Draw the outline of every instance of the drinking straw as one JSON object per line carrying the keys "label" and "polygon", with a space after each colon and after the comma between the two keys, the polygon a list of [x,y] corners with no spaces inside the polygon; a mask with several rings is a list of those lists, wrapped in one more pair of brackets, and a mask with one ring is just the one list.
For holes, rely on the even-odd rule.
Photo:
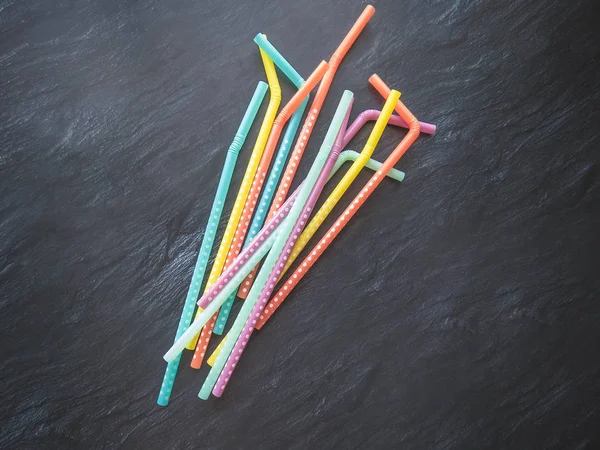
{"label": "drinking straw", "polygon": [[[183,350],[186,344],[206,323],[226,299],[237,287],[241,281],[269,250],[273,242],[269,239],[278,228],[280,224],[287,215],[297,196],[303,183],[301,183],[272,219],[268,221],[259,233],[217,280],[204,294],[198,302],[200,308],[205,309],[194,321],[166,353],[163,358],[168,362],[173,361]],[[390,173],[396,179],[401,180],[405,177],[403,172],[394,169]],[[351,153],[357,153],[350,151],[341,154],[350,153],[347,160],[345,155],[342,163],[352,158]],[[375,170],[380,163],[375,162],[371,165]]]}
{"label": "drinking straw", "polygon": [[[229,251],[224,266],[228,267],[242,249],[242,242],[265,179],[278,141],[285,125],[310,91],[314,88],[324,75],[328,67],[326,62],[322,61],[301,87],[281,110],[274,121],[261,157],[259,166],[256,171],[248,194],[245,199],[242,213],[237,217],[236,226],[230,229],[235,231],[233,241],[230,234],[227,240]],[[199,368],[205,353],[217,319],[216,314],[202,331],[192,361],[192,367]]]}
{"label": "drinking straw", "polygon": [[[336,161],[334,166],[329,175],[328,181],[336,174],[343,164],[349,161],[355,161],[360,155],[359,153],[353,150],[346,150],[341,153]],[[399,182],[403,181],[405,177],[405,173],[393,167],[387,175],[387,176],[392,179]],[[208,365],[213,367],[214,362],[224,343],[224,340],[228,337],[224,337],[216,348],[207,360]],[[369,159],[366,164],[365,167],[373,171],[377,171],[383,164],[373,159]],[[379,116],[380,111],[377,111]],[[347,140],[344,137],[344,142]]]}
{"label": "drinking straw", "polygon": [[[374,146],[370,146],[368,141],[359,157],[355,159],[353,165],[338,184],[301,235],[288,259],[280,277],[287,271],[298,255],[318,229],[355,179],[358,174],[370,159],[370,157],[374,150]],[[365,124],[368,118],[373,117],[373,113],[365,114],[361,113],[344,134],[342,146],[347,145],[361,128],[356,124]],[[382,126],[379,120],[371,135],[379,133],[378,139],[370,142],[378,142],[385,126],[385,121]],[[212,366],[212,362],[221,350],[221,343],[213,352],[209,358],[208,364]],[[389,103],[390,116],[395,102]],[[379,119],[381,111],[374,110],[367,111],[374,111]]]}
{"label": "drinking straw", "polygon": [[[343,59],[360,34],[376,10],[373,6],[367,5],[359,17],[341,43],[334,52],[329,61],[329,69],[323,78],[318,90],[312,103],[286,168],[284,177],[279,184],[275,198],[267,216],[267,220],[272,217],[281,206],[287,195],[299,164],[312,133],[314,125],[319,116],[321,109],[326,98],[338,68]],[[250,288],[256,269],[244,281],[241,288],[238,292],[238,296],[245,298]],[[268,52],[268,48],[263,49]]]}
{"label": "drinking straw", "polygon": [[265,224],[261,231],[246,249],[236,258],[231,266],[227,268],[211,287],[205,292],[198,302],[198,305],[202,311],[178,339],[173,344],[165,354],[164,359],[169,363],[175,360],[185,348],[187,344],[201,329],[218,309],[231,293],[235,292],[240,282],[271,248],[278,228],[289,212],[295,200],[297,192],[295,192],[282,207],[276,216]]}
{"label": "drinking straw", "polygon": [[[264,51],[260,52],[270,91],[270,98],[266,113],[262,123],[247,167],[229,219],[214,262],[204,291],[212,286],[222,271],[230,244],[232,235],[241,214],[241,208],[249,192],[249,187],[255,173],[267,139],[277,112],[281,99],[281,90],[273,62]],[[187,348],[191,350],[195,349],[198,336],[194,336],[194,338],[187,344]],[[201,311],[197,310],[196,318]]]}
{"label": "drinking straw", "polygon": [[[344,163],[351,161],[355,161],[360,155],[357,151],[351,150],[346,150],[341,152],[328,178],[328,181],[334,176]],[[404,172],[394,168],[389,172],[387,176],[392,179],[399,182],[403,181],[405,177],[405,173]],[[383,164],[378,161],[373,159],[369,159],[364,167],[373,171],[377,171],[381,166]]]}
{"label": "drinking straw", "polygon": [[[356,118],[348,128],[344,140],[344,148],[350,141],[367,122],[372,121],[376,121],[382,111],[374,109],[370,109],[362,112]],[[403,119],[397,115],[393,114],[388,122],[388,125],[392,125],[404,128],[409,128],[408,124]],[[426,122],[420,122],[421,132],[422,133],[431,135],[435,133],[437,126]]]}
{"label": "drinking straw", "polygon": [[[266,212],[271,204],[274,193],[275,187],[279,180],[297,130],[309,100],[308,94],[297,110],[292,116],[288,124],[267,181],[265,190],[263,191],[243,246],[244,249],[260,230],[266,218]],[[280,53],[276,51],[266,52],[275,64],[298,89],[306,82],[302,77]],[[232,306],[236,296],[234,292],[227,300],[221,308],[214,328],[213,333],[220,335],[224,330]],[[260,33],[253,39],[256,43],[260,42],[263,47],[273,46],[267,40],[266,35]],[[229,254],[226,264],[227,266],[230,262]]]}
{"label": "drinking straw", "polygon": [[199,316],[193,321],[185,332],[175,342],[164,355],[164,359],[168,362],[173,361],[183,350],[191,338],[203,327],[231,293],[235,290],[241,281],[261,258],[268,252],[273,242],[274,230],[278,229],[284,219],[291,209],[304,184],[304,181],[289,198],[273,218],[268,221],[260,232],[225,271],[217,280],[203,295],[197,303],[202,310]]}
{"label": "drinking straw", "polygon": [[[282,252],[289,237],[297,221],[304,223],[305,219],[301,217],[301,213],[322,171],[327,176],[331,170],[333,163],[328,168],[324,168],[326,161],[331,160],[330,156],[334,148],[334,142],[340,133],[340,129],[349,116],[349,112],[353,99],[353,94],[349,91],[345,91],[337,108],[324,140],[295,201],[293,206],[278,232],[274,243],[257,276],[256,281],[233,324],[230,333],[231,339],[227,339],[222,350],[210,371],[199,393],[200,398],[207,399],[213,386],[220,374],[236,341],[262,292],[263,288],[269,289],[268,281],[273,278],[273,273],[277,274],[277,270],[282,263],[278,262],[284,256]],[[236,355],[232,355],[234,362],[240,358]],[[332,161],[334,163],[337,156],[336,154]]]}
{"label": "drinking straw", "polygon": [[[357,160],[345,175],[315,215],[299,238],[287,261],[286,265],[283,271],[284,274],[293,263],[318,229],[325,220],[354,180],[362,168],[361,165],[362,161]],[[354,136],[368,120],[377,120],[380,116],[380,111],[374,110],[366,110],[359,115],[348,129],[345,136],[343,146],[347,145]],[[436,126],[431,124],[420,122],[421,132],[428,134],[434,134]],[[393,117],[395,125],[408,128],[408,125],[401,117],[392,115],[388,124],[390,124]]]}
{"label": "drinking straw", "polygon": [[[360,161],[356,161],[336,187],[316,214],[299,238],[287,262],[282,274],[286,273],[289,268],[336,205],[352,183],[362,168],[360,164],[364,164],[364,159]],[[343,146],[347,145],[366,122],[370,120],[376,120],[380,117],[381,111],[375,110],[366,110],[358,116],[352,124],[348,128],[344,137]],[[406,123],[401,117],[392,115],[388,121],[388,125],[392,123],[397,126],[408,127]],[[421,126],[424,126],[428,133],[431,134],[435,132],[436,126],[434,125],[420,122]]]}
{"label": "drinking straw", "polygon": [[[271,238],[289,212],[303,184],[302,182],[271,220],[267,222],[258,234],[216,281],[203,295],[198,302],[199,307],[204,310],[190,325],[187,329],[165,354],[164,359],[168,362],[173,361],[178,354],[182,352],[188,342],[207,322],[212,314],[216,312],[229,295],[235,290],[241,281],[253,268],[268,251],[273,242]],[[400,180],[404,179],[404,173],[394,169],[393,178]],[[377,167],[377,163],[373,163],[373,168]],[[343,153],[354,153],[351,151]]]}
{"label": "drinking straw", "polygon": [[[203,280],[209,256],[216,236],[216,232],[239,153],[245,141],[251,126],[254,121],[260,106],[265,96],[268,86],[265,82],[259,81],[232,142],[229,147],[209,216],[209,218],[202,241],[192,277],[176,333],[176,340],[187,328],[191,321],[201,284]],[[177,359],[168,365],[162,382],[157,403],[162,406],[166,406],[169,401],[172,388],[181,358]]]}
{"label": "drinking straw", "polygon": [[[341,199],[343,195],[359,174],[365,164],[365,158],[370,158],[374,151],[375,147],[370,141],[370,137],[361,154],[361,158],[357,159],[345,174],[307,226],[300,236],[290,254],[283,271],[284,274],[296,259],[318,229]],[[371,136],[377,131],[378,134],[376,142],[378,142],[388,121],[386,120],[382,122],[382,117],[387,114],[387,119],[391,115],[398,100],[390,101],[392,97],[388,97],[386,104],[387,110],[384,108],[373,129]]]}
{"label": "drinking straw", "polygon": [[[381,168],[371,178],[342,214],[338,218],[333,225],[288,279],[266,307],[258,321],[256,327],[260,329],[317,260],[346,225],[360,207],[373,192],[383,179],[385,174],[394,166],[418,137],[420,130],[420,125],[418,121],[405,105],[399,100],[395,108],[398,113],[409,125],[409,131],[383,164]],[[368,78],[372,86],[385,98],[389,95],[390,90],[376,74]]]}
{"label": "drinking straw", "polygon": [[[330,156],[331,165],[323,170],[308,199],[305,204],[300,216],[288,238],[276,264],[275,269],[271,271],[267,285],[262,289],[260,297],[239,336],[213,391],[214,396],[221,396],[235,369],[235,365],[241,357],[254,329],[254,325],[259,318],[283,272],[286,263],[311,213],[324,186],[333,165],[342,147],[343,135],[341,132],[334,148],[334,154]],[[355,161],[334,190],[335,194],[342,185],[342,194],[356,177],[374,151],[381,137],[389,119],[400,96],[400,92],[392,90],[359,158]],[[347,111],[346,122],[351,111]]]}

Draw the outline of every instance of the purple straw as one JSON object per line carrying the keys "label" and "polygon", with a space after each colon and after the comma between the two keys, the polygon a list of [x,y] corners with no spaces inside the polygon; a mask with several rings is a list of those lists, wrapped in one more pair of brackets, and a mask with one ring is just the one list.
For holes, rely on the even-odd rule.
{"label": "purple straw", "polygon": [[294,246],[302,232],[315,205],[329,177],[331,171],[341,152],[352,105],[352,103],[347,111],[343,122],[330,153],[316,181],[297,221],[272,271],[269,276],[269,280],[265,285],[261,292],[258,300],[254,306],[241,334],[240,334],[223,370],[222,371],[212,392],[216,396],[221,396],[236,362],[231,355],[239,355],[243,350],[253,331],[252,320],[257,321],[259,317],[271,296],[279,278],[278,269],[284,266]]}
{"label": "purple straw", "polygon": [[[381,112],[380,110],[370,109],[371,110],[366,110],[361,113],[346,130],[342,147],[345,148],[352,138],[364,125],[367,121],[376,121]],[[393,125],[405,128],[409,128],[405,121],[398,115],[392,115],[387,125]],[[420,132],[427,134],[434,134],[436,130],[436,125],[430,124],[431,123],[420,122],[421,128]]]}

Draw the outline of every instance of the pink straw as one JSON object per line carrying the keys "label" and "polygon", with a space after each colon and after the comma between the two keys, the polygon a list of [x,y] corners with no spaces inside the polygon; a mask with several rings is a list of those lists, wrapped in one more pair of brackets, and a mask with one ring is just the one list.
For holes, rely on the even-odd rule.
{"label": "pink straw", "polygon": [[[382,111],[373,109],[362,111],[347,129],[342,146],[344,148],[364,125],[367,121],[376,121]],[[389,120],[388,124],[405,128],[409,128],[409,126],[399,115],[392,115]],[[420,122],[421,132],[427,134],[434,134],[436,130],[436,125],[424,122]]]}

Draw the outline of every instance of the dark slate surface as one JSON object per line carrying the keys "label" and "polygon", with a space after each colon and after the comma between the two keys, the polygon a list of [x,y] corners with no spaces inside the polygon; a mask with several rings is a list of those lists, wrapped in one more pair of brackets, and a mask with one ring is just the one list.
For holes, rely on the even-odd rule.
{"label": "dark slate surface", "polygon": [[[161,356],[170,345],[226,150],[257,80],[264,78],[253,36],[262,30],[305,76],[333,51],[366,3],[359,1],[136,1],[2,0],[0,4],[0,216],[1,448],[252,449],[362,449],[599,448],[599,212],[598,3],[593,1],[376,1],[377,13],[340,68],[306,157],[311,160],[344,88],[356,93],[355,112],[383,105],[366,80],[374,72],[403,92],[403,100],[419,118],[439,125],[437,136],[420,139],[398,166],[409,174],[402,186],[386,181],[266,328],[254,338],[223,398],[202,402],[196,396],[207,369],[197,372],[184,365],[167,409],[155,405],[164,366]],[[384,158],[403,133],[388,130],[376,154]],[[245,167],[253,139],[249,138],[238,167]],[[367,129],[351,145],[360,151]],[[243,171],[238,170],[233,181],[236,192]],[[286,99],[293,89],[283,82]]]}

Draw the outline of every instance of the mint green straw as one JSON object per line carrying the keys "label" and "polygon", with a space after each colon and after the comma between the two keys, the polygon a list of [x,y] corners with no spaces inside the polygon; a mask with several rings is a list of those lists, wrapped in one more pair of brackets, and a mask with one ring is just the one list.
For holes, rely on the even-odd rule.
{"label": "mint green straw", "polygon": [[262,291],[270,276],[300,215],[316,181],[331,151],[335,141],[353,100],[353,94],[349,91],[345,91],[339,103],[324,140],[312,166],[288,215],[277,231],[275,241],[265,260],[247,297],[231,329],[223,347],[217,358],[198,395],[202,399],[207,399],[219,376]]}
{"label": "mint green straw", "polygon": [[[203,303],[203,310],[179,338],[174,343],[164,355],[163,358],[168,362],[174,361],[180,356],[188,342],[193,338],[219,309],[226,300],[237,288],[243,280],[263,258],[269,251],[272,246],[279,228],[283,224],[273,225],[273,231],[260,243],[257,242],[257,247],[253,253],[249,252],[250,257],[243,252],[233,261],[233,265],[243,264],[237,270],[232,264],[232,271],[236,269],[235,274],[231,276],[230,280],[223,285],[214,285],[209,290],[200,300],[207,299]],[[222,279],[226,279],[227,271],[218,280],[220,283]],[[286,217],[289,210],[283,212],[282,221]],[[208,300],[213,294],[214,298]],[[242,264],[243,259],[247,260]],[[281,209],[284,209],[285,203]]]}
{"label": "mint green straw", "polygon": [[[240,151],[245,141],[251,126],[268,89],[268,85],[261,80],[256,88],[233,140],[229,148],[220,178],[207,225],[200,249],[192,278],[178,326],[175,341],[179,338],[190,325],[209,258],[215,238],[217,229],[235,166]],[[181,356],[180,354],[175,360],[168,364],[162,383],[157,402],[160,406],[166,406],[169,401]]]}
{"label": "mint green straw", "polygon": [[[341,152],[333,167],[328,179],[328,180],[332,178],[342,165],[346,162],[351,161],[355,161],[360,155],[357,151],[351,150],[346,150]],[[406,176],[404,172],[394,168],[392,168],[386,176],[396,181],[402,182]],[[383,164],[373,159],[369,159],[364,167],[376,172]]]}
{"label": "mint green straw", "polygon": [[[276,156],[275,162],[269,174],[266,186],[262,194],[243,245],[244,249],[261,229],[264,223],[279,181],[296,133],[309,100],[308,95],[289,121],[284,135]],[[260,33],[253,39],[265,53],[272,59],[275,64],[298,89],[306,82],[291,65],[275,48],[267,39],[264,34]],[[218,335],[222,334],[236,296],[235,291],[221,307],[213,332]]]}

